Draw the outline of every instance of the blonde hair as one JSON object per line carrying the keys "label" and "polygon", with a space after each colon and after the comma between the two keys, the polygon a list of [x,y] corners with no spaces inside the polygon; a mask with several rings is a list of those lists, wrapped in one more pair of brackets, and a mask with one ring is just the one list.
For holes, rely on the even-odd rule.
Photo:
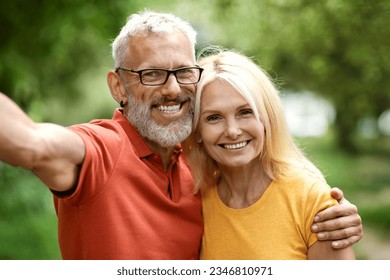
{"label": "blonde hair", "polygon": [[235,51],[229,51],[214,47],[212,53],[200,59],[198,63],[204,70],[200,81],[197,86],[193,127],[192,135],[183,143],[184,151],[192,172],[195,184],[195,192],[206,186],[218,183],[220,176],[217,164],[207,153],[201,144],[197,144],[197,131],[200,114],[201,99],[204,88],[213,81],[221,81],[227,83],[243,96],[254,111],[256,118],[263,123],[265,132],[264,146],[259,158],[263,168],[268,177],[273,180],[289,175],[297,171],[301,172],[304,170],[318,178],[324,179],[321,173],[303,154],[295,144],[289,131],[279,93],[268,74],[248,57]]}

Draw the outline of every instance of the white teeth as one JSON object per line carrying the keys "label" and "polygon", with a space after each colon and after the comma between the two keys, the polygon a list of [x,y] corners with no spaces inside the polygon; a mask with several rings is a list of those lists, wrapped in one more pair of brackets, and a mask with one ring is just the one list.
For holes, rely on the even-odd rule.
{"label": "white teeth", "polygon": [[180,104],[176,104],[178,105],[164,106],[159,106],[158,109],[163,112],[169,114],[173,114],[179,112],[180,108]]}
{"label": "white teeth", "polygon": [[247,145],[248,142],[246,141],[243,142],[234,144],[226,144],[222,146],[226,149],[238,149],[242,148]]}

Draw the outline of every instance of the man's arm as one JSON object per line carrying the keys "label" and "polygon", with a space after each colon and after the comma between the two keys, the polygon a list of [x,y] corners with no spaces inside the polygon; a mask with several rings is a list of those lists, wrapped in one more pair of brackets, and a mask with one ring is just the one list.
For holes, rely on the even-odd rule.
{"label": "man's arm", "polygon": [[64,127],[58,125],[46,123],[35,123],[11,100],[0,92],[0,160],[15,166],[23,167],[32,171],[51,189],[60,192],[69,190],[77,183],[80,167],[84,157],[85,149],[82,139],[75,133]]}
{"label": "man's arm", "polygon": [[317,239],[325,241],[332,241],[332,247],[336,249],[343,249],[359,241],[363,236],[363,230],[361,217],[359,216],[357,207],[344,198],[343,193],[339,188],[331,188],[331,196],[339,201],[339,205],[330,207],[320,212],[315,217],[311,230],[317,234]]}

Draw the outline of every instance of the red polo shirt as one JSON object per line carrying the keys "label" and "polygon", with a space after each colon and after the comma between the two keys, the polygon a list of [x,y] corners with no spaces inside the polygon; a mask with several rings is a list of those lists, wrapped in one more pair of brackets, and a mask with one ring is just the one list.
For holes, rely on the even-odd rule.
{"label": "red polo shirt", "polygon": [[199,250],[203,229],[200,196],[193,196],[193,184],[191,175],[188,167],[180,156],[181,151],[179,147],[175,151],[167,172],[164,171],[160,155],[149,149],[140,136],[118,109],[111,120],[96,120],[86,124],[76,125],[69,128],[81,135],[86,147],[86,154],[76,190],[67,198],[54,197],[58,218],[60,247],[63,259],[198,259]]}

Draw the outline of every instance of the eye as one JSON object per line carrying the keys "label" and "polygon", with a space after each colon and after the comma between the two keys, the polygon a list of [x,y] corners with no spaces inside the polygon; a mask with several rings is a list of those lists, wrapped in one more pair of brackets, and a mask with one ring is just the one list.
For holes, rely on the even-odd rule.
{"label": "eye", "polygon": [[212,114],[214,115],[210,115],[206,117],[207,122],[212,122],[210,123],[216,122],[222,118],[218,115],[216,114]]}
{"label": "eye", "polygon": [[176,74],[184,77],[186,76],[193,75],[194,71],[193,69],[188,68],[184,68],[179,70],[178,71],[177,69]]}
{"label": "eye", "polygon": [[239,113],[240,116],[252,116],[253,114],[253,110],[250,108],[247,108],[240,110]]}
{"label": "eye", "polygon": [[142,77],[145,78],[159,78],[164,75],[164,71],[158,70],[146,70],[142,72]]}

